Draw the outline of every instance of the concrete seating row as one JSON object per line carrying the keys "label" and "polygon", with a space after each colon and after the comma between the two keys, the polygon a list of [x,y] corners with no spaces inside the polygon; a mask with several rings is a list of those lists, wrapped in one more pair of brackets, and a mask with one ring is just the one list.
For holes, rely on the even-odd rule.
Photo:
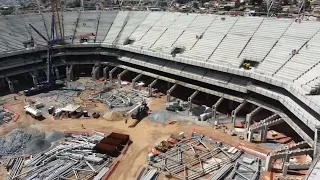
{"label": "concrete seating row", "polygon": [[[118,44],[123,44],[127,38],[131,37],[130,36],[139,26],[145,19],[149,14],[151,12],[129,12],[132,14],[129,14],[129,19],[127,23],[124,27],[122,31],[119,35],[119,37],[118,42],[114,42]],[[118,13],[124,13],[122,11]]]}
{"label": "concrete seating row", "polygon": [[[96,30],[97,30],[100,17],[100,13],[95,13],[87,12],[83,11],[85,12],[80,12],[79,18],[76,30],[75,32],[75,36],[79,37],[80,36],[92,33],[96,34]],[[90,36],[88,40],[88,43],[94,43],[95,38],[94,36]],[[78,44],[81,42],[78,40],[74,40],[74,44]]]}
{"label": "concrete seating row", "polygon": [[198,39],[197,40],[196,36],[200,36],[201,34],[205,32],[205,31],[213,22],[215,18],[215,16],[211,15],[197,15],[195,18],[188,26],[184,31],[183,33],[177,40],[174,44],[173,46],[184,46],[187,52],[188,51],[194,46],[194,45]]}
{"label": "concrete seating row", "polygon": [[[157,21],[159,21],[164,14],[163,12],[151,12],[142,22],[131,35],[130,38],[130,39],[134,39],[136,41],[140,41],[143,36],[154,26]],[[137,46],[136,43],[133,43],[133,45]]]}
{"label": "concrete seating row", "polygon": [[316,65],[296,80],[293,82],[300,86],[309,93],[313,86],[314,88],[315,86],[320,84],[320,63],[319,63]]}
{"label": "concrete seating row", "polygon": [[298,50],[307,40],[307,39],[300,38],[296,38],[283,35],[280,39],[270,52],[266,58],[261,62],[257,68],[257,70],[262,71],[263,71],[267,74],[273,75],[281,66],[289,60],[292,55],[292,51],[294,50]]}
{"label": "concrete seating row", "polygon": [[181,14],[175,13],[164,13],[163,15],[150,29],[140,40],[137,40],[133,43],[136,45],[140,45],[144,47],[142,48],[151,48],[154,44],[171,25],[179,16]]}
{"label": "concrete seating row", "polygon": [[216,17],[213,21],[210,26],[211,27],[208,27],[204,33],[202,38],[197,41],[193,48],[188,51],[188,50],[181,55],[183,57],[189,57],[199,59],[199,61],[206,61],[212,53],[217,47],[224,38],[228,32],[230,28],[232,28],[233,24],[237,21],[238,17],[229,17],[223,20],[221,17]]}
{"label": "concrete seating row", "polygon": [[276,21],[272,19],[263,19],[262,23],[261,24],[246,47],[240,56],[241,59],[245,59],[253,61],[261,62],[272,48],[281,36],[286,30],[290,25],[292,22],[292,20],[280,20]]}
{"label": "concrete seating row", "polygon": [[101,43],[103,42],[105,38],[107,33],[111,27],[116,17],[118,12],[114,11],[107,11],[105,12],[101,12],[100,15],[99,24],[98,29],[96,35],[96,43]]}
{"label": "concrete seating row", "polygon": [[[274,76],[280,78],[285,78],[289,80],[289,81],[293,81],[297,79],[310,69],[320,62],[320,60],[316,57],[320,56],[320,33],[318,33],[313,37],[309,40],[309,41],[299,52],[299,54],[297,54],[280,69]],[[303,84],[304,83],[299,80],[298,82]]]}
{"label": "concrete seating row", "polygon": [[163,48],[171,48],[174,43],[176,42],[177,38],[179,38],[185,30],[196,17],[196,15],[192,14],[194,15],[181,14],[169,27],[155,43],[152,47],[152,49]]}
{"label": "concrete seating row", "polygon": [[129,19],[131,14],[127,11],[123,11],[125,12],[119,12],[113,22],[113,23],[111,27],[107,33],[106,37],[103,42],[105,43],[112,44],[113,44],[115,40],[119,34],[121,30],[125,24],[125,21]]}

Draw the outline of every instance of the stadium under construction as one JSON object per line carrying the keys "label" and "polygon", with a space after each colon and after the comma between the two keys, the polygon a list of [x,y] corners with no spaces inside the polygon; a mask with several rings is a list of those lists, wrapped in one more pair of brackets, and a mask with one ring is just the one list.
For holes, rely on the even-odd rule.
{"label": "stadium under construction", "polygon": [[[50,13],[0,16],[0,93],[2,106],[14,115],[21,114],[15,121],[0,123],[1,135],[11,131],[20,120],[23,124],[26,117],[22,112],[33,106],[35,111],[28,111],[35,119],[41,113],[42,119],[30,123],[42,127],[45,132],[51,123],[52,128],[60,128],[65,132],[64,145],[49,148],[45,152],[30,159],[25,155],[17,157],[9,154],[5,155],[7,168],[12,168],[9,179],[43,178],[51,171],[55,170],[48,179],[75,177],[75,179],[143,179],[160,178],[163,173],[175,179],[223,179],[227,177],[234,179],[267,179],[273,176],[280,179],[298,178],[303,179],[319,179],[318,133],[320,129],[320,62],[318,58],[320,54],[320,23],[316,21],[257,17],[225,16],[210,14],[134,11],[85,11],[81,12],[61,12],[58,24]],[[125,176],[120,173],[133,164],[124,164],[130,153],[141,150],[134,145],[141,137],[135,135],[137,129],[146,122],[157,125],[160,116],[169,116],[163,112],[170,110],[171,115],[164,122],[162,136],[177,133],[164,129],[174,127],[179,131],[179,124],[184,132],[170,137],[159,147],[159,137],[152,139],[152,145],[157,143],[156,148],[150,147],[150,142],[144,145],[145,168],[137,168]],[[116,122],[104,121],[105,125],[95,127],[94,122],[102,118],[94,115],[112,110],[119,108],[123,116],[131,115],[130,120],[137,119],[129,129],[123,129],[124,122],[118,128]],[[63,82],[63,87],[57,86],[43,90],[46,83]],[[40,160],[52,161],[39,172],[33,169],[40,166]],[[68,127],[67,122],[81,124],[78,128]],[[106,154],[109,158],[91,155],[91,152]],[[195,113],[194,108],[205,107],[201,112]],[[138,118],[142,111],[149,111],[144,117]],[[190,119],[191,124],[183,124],[184,119]],[[76,122],[71,119],[87,117]],[[152,155],[146,160],[151,148]],[[94,104],[98,101],[104,107]],[[35,107],[41,101],[42,107]],[[79,108],[84,109],[79,116]],[[94,118],[89,120],[88,113]],[[29,103],[31,99],[38,103]],[[29,162],[23,165],[23,159]],[[149,124],[143,128],[153,127]],[[49,159],[55,155],[56,160]],[[25,167],[33,167],[26,171]]]}

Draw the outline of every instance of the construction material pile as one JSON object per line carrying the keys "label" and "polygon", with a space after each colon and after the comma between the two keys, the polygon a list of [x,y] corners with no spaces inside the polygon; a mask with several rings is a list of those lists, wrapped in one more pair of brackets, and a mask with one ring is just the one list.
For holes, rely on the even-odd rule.
{"label": "construction material pile", "polygon": [[14,117],[14,114],[10,112],[5,110],[3,106],[0,106],[0,125],[2,125],[2,124],[10,122]]}
{"label": "construction material pile", "polygon": [[[112,158],[104,154],[94,153],[94,148],[99,141],[104,138],[104,133],[94,132],[91,136],[87,135],[65,134],[64,140],[57,145],[43,152],[26,159],[23,157],[16,157],[8,160],[6,164],[6,168],[11,170],[8,179],[45,179],[49,180],[56,179],[65,179],[69,178],[78,179],[101,179],[108,170],[108,165],[112,162]],[[54,132],[50,138],[54,136],[59,136],[62,134]]]}
{"label": "construction material pile", "polygon": [[[40,146],[40,150],[45,148],[41,145],[43,144],[38,144],[35,142],[28,143],[33,139],[35,139],[40,138],[38,139],[44,138],[44,133],[36,129],[28,128],[30,129],[15,129],[11,131],[8,135],[0,137],[0,155],[3,156],[16,154],[20,154],[24,153],[27,147],[31,150],[32,149],[36,149],[37,151]],[[32,151],[28,152],[32,154]],[[44,146],[47,147],[48,149],[48,146]]]}
{"label": "construction material pile", "polygon": [[125,120],[126,117],[125,116],[123,113],[116,111],[111,111],[106,113],[105,113],[103,117],[105,120],[110,121],[121,121]]}
{"label": "construction material pile", "polygon": [[99,101],[106,104],[110,109],[115,108],[128,107],[133,105],[134,104],[140,104],[143,100],[143,98],[140,93],[137,92],[132,90],[122,89],[104,89],[106,90],[96,94],[94,94],[89,96],[89,99],[93,101]]}

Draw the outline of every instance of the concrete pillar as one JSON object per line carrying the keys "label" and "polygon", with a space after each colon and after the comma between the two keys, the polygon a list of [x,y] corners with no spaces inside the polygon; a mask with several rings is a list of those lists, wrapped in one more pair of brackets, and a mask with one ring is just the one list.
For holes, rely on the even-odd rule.
{"label": "concrete pillar", "polygon": [[67,79],[68,81],[72,81],[73,79],[73,65],[68,66],[67,64],[66,69],[66,73]]}
{"label": "concrete pillar", "polygon": [[286,177],[287,176],[287,172],[289,168],[290,163],[289,162],[285,162],[284,164],[283,171],[283,177]]}
{"label": "concrete pillar", "polygon": [[0,87],[4,87],[5,85],[4,79],[2,78],[0,78]]}
{"label": "concrete pillar", "polygon": [[100,76],[100,65],[96,65],[92,67],[92,71],[91,74],[93,80],[97,80]]}
{"label": "concrete pillar", "polygon": [[58,68],[57,67],[53,70],[55,70],[56,79],[59,80],[60,80],[60,74]]}
{"label": "concrete pillar", "polygon": [[253,138],[253,133],[255,132],[250,130],[248,131],[247,132],[247,141],[250,142],[251,142]]}
{"label": "concrete pillar", "polygon": [[313,158],[316,158],[318,153],[317,152],[319,151],[317,147],[318,137],[318,133],[320,129],[320,126],[318,125],[317,124],[315,128],[314,139],[314,143],[313,147],[314,151]]}
{"label": "concrete pillar", "polygon": [[188,97],[188,101],[189,111],[190,112],[192,108],[192,99],[193,101],[194,97],[197,97],[195,96],[199,93],[198,89],[197,91],[195,91],[192,95]]}
{"label": "concrete pillar", "polygon": [[144,75],[142,74],[138,74],[132,81],[132,89],[135,89],[135,85],[138,80]]}
{"label": "concrete pillar", "polygon": [[288,163],[289,163],[290,158],[291,154],[287,151],[287,152],[283,158],[282,170],[283,169],[285,168],[285,164]]}
{"label": "concrete pillar", "polygon": [[14,93],[15,92],[13,84],[9,79],[10,78],[6,77],[5,78],[7,82],[11,93]]}
{"label": "concrete pillar", "polygon": [[247,101],[243,101],[236,109],[232,111],[231,115],[231,119],[233,124],[233,128],[235,128],[236,118],[236,114],[246,105]]}
{"label": "concrete pillar", "polygon": [[106,82],[108,78],[108,74],[107,71],[109,70],[109,66],[107,66],[103,68],[103,76],[105,80]]}
{"label": "concrete pillar", "polygon": [[152,90],[153,86],[157,83],[158,79],[155,79],[155,80],[151,82],[148,86],[148,89],[149,97],[152,97],[152,93],[153,91]]}
{"label": "concrete pillar", "polygon": [[268,153],[266,158],[265,167],[265,171],[270,171],[271,169],[272,162],[273,160],[271,154],[272,153]]}
{"label": "concrete pillar", "polygon": [[120,86],[121,84],[121,77],[129,71],[127,70],[122,71],[119,75],[118,73],[118,78],[117,76]]}
{"label": "concrete pillar", "polygon": [[112,74],[114,72],[118,69],[118,67],[114,67],[109,73],[109,80],[112,82],[113,79]]}
{"label": "concrete pillar", "polygon": [[220,97],[218,101],[212,106],[212,118],[217,120],[217,124],[219,124],[219,118],[217,118],[217,109],[220,104],[221,104],[224,99],[224,97]]}
{"label": "concrete pillar", "polygon": [[247,131],[248,131],[252,121],[251,117],[252,119],[252,115],[253,116],[263,109],[262,107],[258,107],[253,110],[253,111],[246,115],[246,119],[245,123],[246,121],[246,125]]}
{"label": "concrete pillar", "polygon": [[29,73],[32,78],[34,86],[37,86],[38,82],[37,81],[37,76],[30,72]]}
{"label": "concrete pillar", "polygon": [[262,142],[266,142],[267,141],[267,137],[268,127],[266,126],[265,125],[262,131],[262,140],[261,138]]}
{"label": "concrete pillar", "polygon": [[177,84],[174,84],[167,92],[167,102],[170,102],[170,95],[177,86]]}

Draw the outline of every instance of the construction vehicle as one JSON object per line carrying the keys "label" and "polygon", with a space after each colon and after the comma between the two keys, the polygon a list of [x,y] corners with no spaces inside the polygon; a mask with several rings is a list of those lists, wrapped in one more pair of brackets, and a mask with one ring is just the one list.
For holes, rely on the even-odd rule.
{"label": "construction vehicle", "polygon": [[181,101],[177,101],[175,102],[170,102],[166,104],[166,110],[171,111],[183,111],[184,109],[180,102]]}
{"label": "construction vehicle", "polygon": [[28,105],[24,107],[24,112],[25,110],[26,114],[30,114],[33,118],[38,119],[42,117],[42,112],[34,107],[33,107],[29,105]]}
{"label": "construction vehicle", "polygon": [[63,86],[63,83],[53,82],[40,82],[42,83],[38,83],[36,86],[29,89],[23,91],[24,95],[26,96],[30,96],[35,95],[40,93],[44,93],[49,91],[55,89],[59,88]]}
{"label": "construction vehicle", "polygon": [[135,119],[140,120],[147,116],[148,116],[149,108],[145,100],[141,103],[141,104],[131,115],[132,119]]}

